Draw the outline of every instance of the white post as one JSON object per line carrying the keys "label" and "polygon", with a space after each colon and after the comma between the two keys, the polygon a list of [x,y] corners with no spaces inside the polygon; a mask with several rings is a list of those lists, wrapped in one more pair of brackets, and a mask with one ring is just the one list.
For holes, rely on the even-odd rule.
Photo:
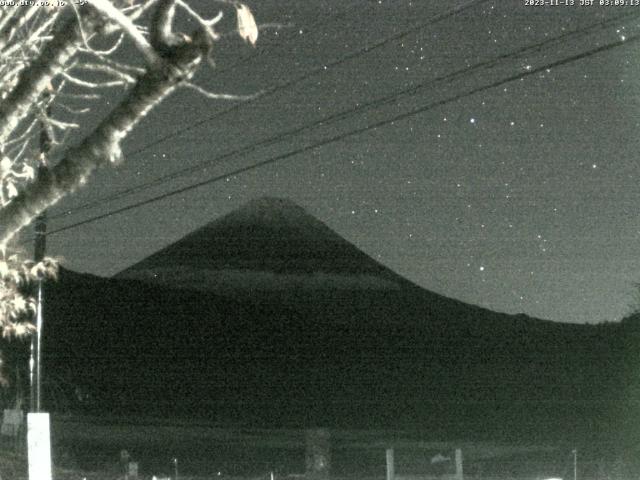
{"label": "white post", "polygon": [[331,457],[331,431],[325,428],[314,428],[306,431],[306,449],[305,453],[306,475],[308,479],[317,480],[324,480],[330,477]]}
{"label": "white post", "polygon": [[395,476],[394,455],[394,449],[389,447],[386,451],[386,480],[394,480]]}
{"label": "white post", "polygon": [[29,480],[52,480],[51,454],[50,435],[50,419],[48,413],[27,413],[27,439]]}
{"label": "white post", "polygon": [[462,450],[458,448],[458,449],[455,450],[455,463],[456,471],[455,476],[456,480],[463,480],[464,477],[463,472],[463,463]]}

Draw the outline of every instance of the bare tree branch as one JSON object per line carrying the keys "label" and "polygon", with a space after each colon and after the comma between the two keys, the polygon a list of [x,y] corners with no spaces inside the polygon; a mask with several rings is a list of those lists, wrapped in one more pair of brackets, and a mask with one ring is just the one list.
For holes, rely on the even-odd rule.
{"label": "bare tree branch", "polygon": [[129,83],[124,80],[119,80],[106,82],[91,82],[77,78],[65,72],[62,72],[61,75],[72,84],[83,87],[92,89],[103,88],[116,87],[120,87]]}
{"label": "bare tree branch", "polygon": [[[57,19],[62,9],[57,9],[54,14],[45,21],[35,30],[30,34],[26,42],[31,45],[39,41],[43,41],[45,38],[41,35],[50,28]],[[2,52],[2,56],[6,58],[14,53],[18,49],[22,46],[17,42]]]}
{"label": "bare tree branch", "polygon": [[206,97],[210,99],[233,100],[242,100],[244,101],[253,99],[258,97],[262,92],[260,92],[255,94],[247,95],[223,94],[219,93],[211,92],[197,85],[190,82],[183,82],[181,85],[182,87],[191,89]]}
{"label": "bare tree branch", "polygon": [[[73,68],[77,70],[83,70],[101,73],[120,80],[124,82],[133,84],[137,80],[133,76],[123,71],[127,66],[118,66],[118,67],[109,65],[104,62],[102,63],[82,63]],[[146,71],[143,69],[135,69],[135,73],[142,74]]]}
{"label": "bare tree branch", "polygon": [[64,93],[60,93],[61,98],[62,97],[78,100],[98,100],[102,98],[100,95],[96,94],[86,94],[68,93]]}
{"label": "bare tree branch", "polygon": [[62,103],[58,103],[56,106],[72,114],[77,115],[87,113],[91,111],[91,109],[87,107],[88,108],[75,109],[66,105]]}
{"label": "bare tree branch", "polygon": [[15,7],[10,9],[4,9],[2,18],[0,18],[0,31],[4,31],[8,28],[10,28],[6,26],[11,22],[15,22],[17,20],[13,19],[20,13],[24,13],[23,9]]}
{"label": "bare tree branch", "polygon": [[93,170],[100,166],[121,159],[120,143],[137,122],[174,90],[179,83],[190,78],[204,55],[208,53],[203,45],[200,35],[196,35],[196,41],[184,44],[174,50],[174,54],[159,67],[152,69],[140,79],[126,97],[79,146],[69,149],[63,159],[51,170],[50,174],[36,182],[30,184],[4,208],[0,210],[0,245],[4,245],[22,228],[27,225],[44,209],[54,204],[65,194],[84,184]]}
{"label": "bare tree branch", "polygon": [[76,123],[60,121],[49,117],[49,118],[46,119],[46,122],[53,127],[58,128],[64,131],[64,130],[69,129],[76,129],[80,127],[80,125]]}
{"label": "bare tree branch", "polygon": [[158,2],[158,0],[147,0],[146,2],[140,5],[136,5],[132,6],[132,9],[135,9],[134,13],[130,14],[129,17],[133,22],[139,18]]}
{"label": "bare tree branch", "polygon": [[[17,127],[20,121],[27,113],[33,104],[37,102],[38,98],[54,77],[63,71],[64,67],[76,52],[81,38],[80,28],[74,20],[67,20],[61,24],[54,37],[46,46],[39,57],[20,73],[18,84],[0,104],[0,144],[4,143],[13,130]],[[95,15],[88,14],[85,28],[95,29],[100,24]]]}
{"label": "bare tree branch", "polygon": [[79,47],[79,51],[81,51],[85,53],[89,53],[99,57],[99,58],[103,58],[112,54],[120,47],[124,38],[124,34],[120,34],[120,35],[116,41],[113,46],[105,50],[97,50],[88,46],[88,48],[83,47]]}
{"label": "bare tree branch", "polygon": [[153,66],[159,63],[160,59],[152,47],[129,18],[118,9],[114,7],[112,3],[108,0],[92,0],[92,5],[108,19],[117,23],[126,35],[130,37],[136,47],[143,55],[149,66]]}
{"label": "bare tree branch", "polygon": [[31,122],[25,130],[18,136],[6,142],[4,145],[5,148],[19,142],[23,141],[24,139],[32,134],[33,130],[38,123],[38,120],[34,117]]}
{"label": "bare tree branch", "polygon": [[14,163],[20,161],[30,142],[30,139],[26,139],[28,140],[24,141],[20,148],[16,153],[12,154],[12,156]]}
{"label": "bare tree branch", "polygon": [[211,27],[219,22],[223,18],[223,13],[219,12],[217,16],[209,20],[203,18],[185,2],[182,0],[176,0],[177,5],[184,9],[187,13],[199,23],[205,31],[211,38],[213,40],[219,39],[219,35],[215,33]]}
{"label": "bare tree branch", "polygon": [[[41,212],[85,183],[95,168],[122,160],[121,143],[135,125],[178,86],[182,85],[210,98],[238,100],[255,97],[211,93],[189,81],[220,35],[213,29],[223,14],[206,20],[184,0],[140,0],[138,5],[135,0],[91,0],[81,8],[71,1],[65,15],[58,9],[51,15],[40,7],[0,10],[0,334],[11,337],[28,334],[34,330],[27,320],[33,309],[34,301],[23,290],[24,283],[55,273],[56,263],[50,259],[34,264],[15,254],[14,244],[7,255],[8,245],[12,238]],[[105,87],[130,86],[123,99],[76,145],[68,147],[70,133],[80,127],[76,115],[89,111],[88,102],[103,98],[98,93]],[[213,0],[235,7],[238,34],[252,45],[259,33],[249,8],[236,0]],[[143,54],[144,68],[122,63],[112,58],[124,40],[130,41]],[[172,31],[176,6],[199,26],[191,36]],[[56,158],[62,159],[50,169],[43,151],[56,148]],[[155,4],[149,28],[135,24]],[[46,149],[35,151],[39,136],[46,139]],[[113,33],[119,34],[113,46],[105,48]],[[53,104],[61,109],[60,115],[52,115]],[[91,47],[95,39],[103,44],[98,48]],[[82,64],[73,58],[83,53]],[[78,87],[91,89],[85,95]],[[41,165],[35,179],[35,164]]]}
{"label": "bare tree branch", "polygon": [[173,33],[173,24],[175,13],[176,0],[159,0],[157,9],[154,13],[151,23],[150,36],[150,40],[151,44],[161,57],[168,57],[172,55],[174,49],[185,42],[185,38],[179,35]]}
{"label": "bare tree branch", "polygon": [[38,11],[42,7],[35,5],[27,9],[15,7],[13,8],[23,15],[17,15],[14,13],[9,20],[0,31],[0,48],[10,41],[11,41],[16,32],[30,20]]}

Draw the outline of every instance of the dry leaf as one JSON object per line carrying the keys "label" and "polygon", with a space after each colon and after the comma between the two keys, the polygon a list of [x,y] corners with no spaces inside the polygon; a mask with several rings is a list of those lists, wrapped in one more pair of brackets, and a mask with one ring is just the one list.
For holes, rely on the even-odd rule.
{"label": "dry leaf", "polygon": [[258,28],[252,13],[246,5],[242,4],[237,4],[236,7],[237,11],[238,31],[240,36],[249,43],[254,46],[258,37]]}

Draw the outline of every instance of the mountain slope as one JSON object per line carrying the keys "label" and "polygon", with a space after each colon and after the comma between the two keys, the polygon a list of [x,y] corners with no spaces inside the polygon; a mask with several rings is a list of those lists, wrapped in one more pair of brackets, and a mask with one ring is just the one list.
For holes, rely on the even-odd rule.
{"label": "mountain slope", "polygon": [[[434,438],[503,439],[596,438],[620,434],[638,413],[624,393],[637,390],[635,353],[640,342],[635,330],[615,325],[596,326],[563,324],[493,312],[423,290],[376,262],[289,201],[264,198],[207,225],[109,280],[63,271],[59,282],[47,285],[46,323],[44,335],[45,369],[51,377],[93,393],[88,407],[98,411],[149,414],[165,417],[187,416],[254,426],[293,426],[405,427],[425,429]],[[224,272],[236,272],[242,282],[230,282]],[[254,280],[261,275],[271,275],[267,284]],[[50,401],[57,399],[54,389],[50,391]],[[625,422],[616,416],[625,410]]]}
{"label": "mountain slope", "polygon": [[266,197],[258,199],[210,223],[117,274],[113,278],[139,280],[171,288],[206,291],[231,297],[243,303],[282,305],[295,311],[300,315],[322,321],[330,317],[337,322],[363,318],[363,311],[368,322],[387,323],[455,318],[470,308],[475,312],[476,308],[418,287],[368,256],[290,200]]}
{"label": "mountain slope", "polygon": [[[446,318],[427,306],[395,307],[407,321],[371,321],[367,309],[335,307],[332,315],[308,315],[281,304],[240,302],[207,292],[168,288],[136,281],[108,279],[62,272],[60,281],[47,287],[47,317],[44,336],[44,366],[48,379],[60,379],[93,395],[84,408],[96,413],[199,418],[225,423],[272,427],[321,425],[366,428],[420,428],[436,439],[456,438],[545,441],[580,437],[594,440],[622,432],[616,412],[633,405],[624,398],[624,387],[631,376],[634,347],[616,325],[598,326],[556,324],[518,316],[508,316],[470,307]],[[67,408],[53,388],[45,397],[54,411]]]}
{"label": "mountain slope", "polygon": [[138,279],[162,283],[169,282],[179,287],[215,290],[228,289],[286,290],[292,288],[318,289],[330,288],[393,289],[410,283],[387,268],[376,262],[291,201],[277,198],[261,198],[193,232],[182,239],[119,273],[114,277]]}

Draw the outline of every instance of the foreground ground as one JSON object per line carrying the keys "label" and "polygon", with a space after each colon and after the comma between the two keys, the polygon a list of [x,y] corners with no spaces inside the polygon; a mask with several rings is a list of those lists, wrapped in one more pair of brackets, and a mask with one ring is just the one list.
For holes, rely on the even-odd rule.
{"label": "foreground ground", "polygon": [[[53,480],[114,480],[123,478],[123,467],[119,456],[125,449],[132,460],[139,463],[140,480],[149,480],[153,477],[175,479],[176,461],[180,480],[272,480],[301,480],[305,469],[305,429],[262,429],[209,425],[197,423],[115,418],[109,419],[53,416],[52,421],[52,441],[55,470]],[[573,478],[573,445],[551,445],[499,444],[456,441],[440,442],[426,441],[419,432],[367,430],[331,430],[331,458],[333,478],[383,480],[386,473],[386,449],[393,447],[395,454],[395,470],[399,480],[420,480],[449,478],[453,470],[453,451],[459,447],[463,452],[465,477],[484,480],[493,479],[541,480],[545,478]],[[4,438],[0,450],[0,480],[27,480],[27,461],[24,448]],[[581,447],[579,457],[579,480],[599,480],[618,478],[607,473],[608,465],[600,454]]]}

